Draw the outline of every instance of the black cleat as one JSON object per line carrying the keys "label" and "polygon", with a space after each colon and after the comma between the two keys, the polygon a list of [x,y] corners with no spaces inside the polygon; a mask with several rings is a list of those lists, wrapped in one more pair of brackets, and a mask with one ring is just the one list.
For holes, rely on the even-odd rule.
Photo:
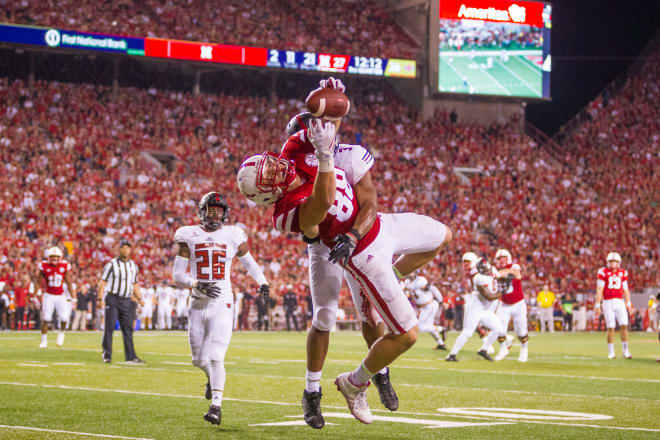
{"label": "black cleat", "polygon": [[476,353],[481,356],[485,359],[489,361],[493,361],[493,359],[487,352],[487,350],[480,350]]}
{"label": "black cleat", "polygon": [[210,384],[210,381],[207,381],[205,393],[205,397],[207,400],[211,400],[212,398],[212,392]]}
{"label": "black cleat", "polygon": [[134,364],[145,364],[147,363],[143,360],[137,357],[128,361],[127,362]]}
{"label": "black cleat", "polygon": [[111,363],[111,357],[108,353],[104,352],[102,354],[102,358],[104,363]]}
{"label": "black cleat", "polygon": [[435,350],[447,350],[446,345],[444,344],[437,344],[437,347],[436,345]]}
{"label": "black cleat", "polygon": [[320,429],[324,427],[325,423],[324,418],[321,412],[320,404],[321,396],[322,398],[321,387],[318,392],[309,392],[305,389],[303,393],[302,404],[305,422],[311,427],[315,429]]}
{"label": "black cleat", "polygon": [[204,415],[204,419],[212,424],[219,425],[221,424],[221,407],[212,405],[209,408],[208,412]]}
{"label": "black cleat", "polygon": [[378,390],[381,402],[385,407],[391,411],[395,411],[398,409],[399,403],[397,395],[392,386],[389,375],[389,367],[386,373],[382,374],[378,373],[372,377],[373,382]]}
{"label": "black cleat", "polygon": [[447,361],[454,362],[458,362],[457,356],[453,354],[449,354],[446,358],[445,360]]}

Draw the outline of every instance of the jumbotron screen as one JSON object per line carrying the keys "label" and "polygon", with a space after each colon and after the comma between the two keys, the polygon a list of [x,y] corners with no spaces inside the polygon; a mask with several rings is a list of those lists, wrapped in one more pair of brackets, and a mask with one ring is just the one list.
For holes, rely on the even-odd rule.
{"label": "jumbotron screen", "polygon": [[551,66],[550,43],[552,7],[549,3],[524,1],[492,0],[439,0],[439,39],[438,92],[450,93],[520,97],[543,99],[550,99],[550,76]]}

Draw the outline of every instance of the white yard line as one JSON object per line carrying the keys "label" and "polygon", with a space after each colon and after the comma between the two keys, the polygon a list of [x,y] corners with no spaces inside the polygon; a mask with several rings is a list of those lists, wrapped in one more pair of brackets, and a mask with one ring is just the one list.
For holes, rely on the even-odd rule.
{"label": "white yard line", "polygon": [[512,75],[522,82],[529,90],[533,93],[538,96],[542,96],[541,95],[538,91],[533,88],[522,78],[498,60],[496,58],[495,61]]}
{"label": "white yard line", "polygon": [[[151,396],[200,399],[204,399],[204,396],[198,396],[174,394],[159,393],[124,390],[107,389],[87,387],[77,387],[61,385],[19,383],[15,382],[0,382],[0,385],[7,385],[63,389],[102,392]],[[633,427],[624,427],[584,424],[544,422],[536,421],[501,418],[490,418],[444,414],[441,416],[449,416],[461,418],[484,419],[496,420],[506,422],[551,424],[565,426],[574,426],[606,429],[625,430],[655,432],[660,432],[660,429]],[[224,400],[248,403],[268,404],[282,406],[290,406],[299,407],[300,403],[292,403],[242,399],[228,398]],[[440,414],[434,413],[425,413],[397,412],[401,414],[431,416],[440,416]],[[88,435],[113,438],[134,439],[130,437],[109,436],[97,434],[75,433],[74,434]],[[340,409],[346,409],[342,407],[324,405],[325,408]],[[383,410],[371,410],[374,412],[381,412],[390,413],[389,411]],[[46,431],[67,433],[67,431],[44,430]],[[33,428],[37,430],[43,430],[38,428]]]}
{"label": "white yard line", "polygon": [[153,439],[122,436],[105,434],[90,433],[61,430],[50,429],[31,427],[24,426],[6,425],[0,425],[0,429],[13,429],[35,431],[47,432],[56,433],[63,433],[76,435],[81,436],[86,436],[106,438],[122,439],[135,440],[151,440]]}

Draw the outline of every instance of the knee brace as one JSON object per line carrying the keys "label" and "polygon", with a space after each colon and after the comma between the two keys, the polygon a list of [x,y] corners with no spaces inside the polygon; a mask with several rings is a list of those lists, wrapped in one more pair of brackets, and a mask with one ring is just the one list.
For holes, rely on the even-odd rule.
{"label": "knee brace", "polygon": [[330,331],[334,326],[336,322],[336,311],[331,309],[322,307],[315,311],[312,326],[318,330],[323,331]]}
{"label": "knee brace", "polygon": [[518,336],[519,339],[521,343],[523,343],[527,342],[529,338],[527,333],[526,335],[522,336]]}
{"label": "knee brace", "polygon": [[502,342],[506,341],[506,336],[504,335],[500,336],[498,336],[497,341],[500,343],[504,343]]}

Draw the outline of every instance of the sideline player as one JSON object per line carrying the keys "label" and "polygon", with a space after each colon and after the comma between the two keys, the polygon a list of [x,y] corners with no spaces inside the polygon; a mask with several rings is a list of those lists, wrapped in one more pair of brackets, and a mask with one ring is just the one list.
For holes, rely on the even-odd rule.
{"label": "sideline player", "polygon": [[153,316],[153,303],[155,294],[155,290],[153,286],[147,288],[141,289],[142,297],[144,304],[142,308],[141,316],[142,324],[142,328],[146,330],[152,330],[153,328],[152,324]]}
{"label": "sideline player", "polygon": [[[528,331],[527,310],[522,289],[522,281],[521,268],[519,264],[512,261],[511,253],[505,249],[499,249],[495,255],[495,264],[500,277],[505,277],[511,274],[513,278],[509,287],[503,294],[501,298],[501,303],[497,310],[497,314],[506,330],[508,329],[509,321],[513,318],[514,330],[521,343],[521,348],[518,359],[519,362],[527,362],[528,358]],[[503,345],[495,359],[497,361],[504,359],[509,353],[508,345]],[[508,334],[506,338],[511,338]]]}
{"label": "sideline player", "polygon": [[[260,204],[275,204],[273,221],[276,228],[289,232],[301,232],[310,238],[319,235],[324,244],[331,249],[328,257],[334,261],[341,261],[361,289],[350,286],[354,299],[359,295],[366,295],[390,330],[372,345],[366,358],[354,371],[340,374],[334,382],[345,397],[352,414],[363,423],[371,423],[373,419],[366,398],[366,390],[373,375],[387,366],[416,342],[418,332],[416,315],[401,289],[391,264],[397,231],[393,219],[385,215],[375,215],[364,237],[353,227],[360,208],[344,171],[334,166],[335,125],[329,122],[324,125],[313,120],[307,134],[315,148],[318,161],[318,174],[312,182],[296,174],[295,163],[268,152],[250,157],[242,163],[237,178],[240,191],[249,199]],[[436,247],[441,250],[451,239],[451,232],[442,224],[443,235]],[[357,302],[356,309],[361,312]]]}
{"label": "sideline player", "polygon": [[47,336],[48,328],[53,316],[55,310],[60,321],[60,328],[57,337],[57,346],[62,346],[64,341],[64,330],[69,319],[69,314],[70,308],[66,305],[67,299],[64,294],[63,284],[66,283],[70,295],[75,301],[76,293],[69,278],[71,266],[66,260],[63,260],[63,253],[59,247],[51,247],[46,252],[47,261],[43,261],[39,263],[39,275],[37,285],[46,284],[46,292],[43,297],[42,310],[42,316],[41,339],[40,348],[47,348]]}
{"label": "sideline player", "polygon": [[601,302],[607,329],[608,355],[609,360],[616,358],[614,347],[614,334],[617,321],[620,325],[623,357],[627,359],[633,359],[628,347],[628,314],[631,313],[632,309],[628,284],[628,271],[620,268],[621,258],[617,252],[610,252],[607,256],[607,265],[599,269],[597,273],[597,288],[595,308],[595,316],[600,316]]}
{"label": "sideline player", "polygon": [[[319,237],[311,238],[303,235],[303,241],[308,242],[310,285],[314,314],[307,341],[307,362],[306,383],[302,401],[305,422],[310,426],[319,429],[325,425],[320,408],[321,391],[320,384],[322,370],[329,344],[329,331],[334,327],[337,317],[339,293],[343,277],[347,281],[360,317],[362,334],[369,348],[385,333],[383,322],[367,301],[363,301],[363,296],[359,295],[360,287],[350,274],[341,266],[330,262],[330,248],[320,241]],[[377,196],[370,172],[375,160],[366,149],[358,145],[336,144],[333,159],[336,166],[344,171],[347,181],[352,187],[360,208],[352,228],[360,235],[367,234],[376,215],[387,216],[399,231],[393,241],[395,255],[404,254],[398,258],[393,267],[397,276],[402,277],[421,267],[437,255],[446,236],[444,225],[430,218],[411,213],[397,214],[377,214]],[[312,182],[317,174],[318,162],[314,147],[309,140],[307,129],[311,117],[311,113],[302,113],[293,117],[286,128],[287,141],[284,145],[280,157],[293,162],[296,174]],[[392,386],[389,375],[389,368],[385,367],[372,378],[378,390],[380,399],[384,406],[392,411],[398,409],[398,398]],[[320,82],[320,87],[346,90],[340,80],[330,78]],[[426,234],[419,234],[420,230],[425,230]]]}
{"label": "sideline player", "polygon": [[446,350],[445,342],[440,335],[444,327],[434,325],[434,319],[439,309],[439,305],[443,303],[443,296],[437,288],[429,283],[427,279],[423,276],[417,276],[409,285],[409,289],[412,297],[420,313],[418,318],[419,324],[419,332],[427,332],[433,337],[437,345],[434,349],[442,350]]}
{"label": "sideline player", "polygon": [[[202,197],[198,206],[199,225],[185,226],[178,229],[173,237],[179,248],[173,265],[172,276],[176,284],[182,287],[192,289],[188,320],[188,332],[193,364],[201,369],[207,376],[206,398],[212,400],[208,411],[203,417],[207,421],[218,426],[221,422],[221,406],[225,380],[224,358],[232,336],[234,312],[234,300],[230,279],[232,259],[236,256],[254,280],[259,284],[258,293],[267,299],[270,291],[269,285],[262,271],[250,253],[247,242],[248,238],[244,230],[235,225],[227,225],[229,206],[224,196],[216,192],[209,192]],[[186,272],[190,264],[190,274]]]}
{"label": "sideline player", "polygon": [[[492,345],[496,339],[503,345],[507,343],[506,338],[506,331],[501,322],[495,314],[495,310],[501,296],[497,280],[493,275],[493,267],[483,258],[470,263],[469,275],[475,291],[466,302],[466,311],[463,328],[446,359],[448,361],[458,361],[457,356],[460,350],[473,334],[480,322],[491,331],[485,339],[477,354],[490,361],[494,360],[488,353],[488,347]],[[464,262],[469,261],[472,253],[466,253],[462,258]]]}

